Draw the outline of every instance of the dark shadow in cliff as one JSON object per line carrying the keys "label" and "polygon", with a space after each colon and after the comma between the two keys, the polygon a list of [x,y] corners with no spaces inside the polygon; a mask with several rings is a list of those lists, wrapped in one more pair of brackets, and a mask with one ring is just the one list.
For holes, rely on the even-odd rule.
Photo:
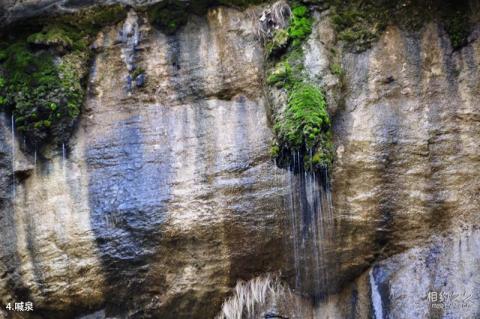
{"label": "dark shadow in cliff", "polygon": [[[134,307],[135,297],[141,296],[148,283],[145,277],[151,260],[162,237],[161,231],[165,216],[166,202],[169,198],[170,164],[168,145],[160,144],[159,149],[149,153],[145,148],[151,137],[145,136],[142,128],[143,118],[140,114],[114,124],[109,135],[103,136],[91,142],[86,151],[86,158],[89,176],[89,203],[91,211],[91,225],[95,235],[107,283],[105,293],[107,305],[112,305],[111,309],[107,308],[107,312],[113,314]],[[162,123],[162,117],[157,120]]]}
{"label": "dark shadow in cliff", "polygon": [[[188,23],[175,33],[167,35],[164,35],[157,31],[157,36],[165,36],[167,40],[167,60],[169,67],[167,68],[168,72],[167,80],[171,91],[166,93],[175,96],[174,104],[181,104],[190,103],[204,99],[206,96],[205,85],[207,80],[204,75],[204,71],[207,66],[200,55],[202,38],[198,35],[207,24],[206,18],[193,15],[189,15],[188,19]],[[207,42],[210,43],[210,32],[207,32]],[[164,97],[168,100],[170,96]]]}

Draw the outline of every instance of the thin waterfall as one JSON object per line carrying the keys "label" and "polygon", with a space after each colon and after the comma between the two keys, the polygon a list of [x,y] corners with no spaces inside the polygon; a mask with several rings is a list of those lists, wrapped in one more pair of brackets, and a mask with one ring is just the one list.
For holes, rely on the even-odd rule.
{"label": "thin waterfall", "polygon": [[298,252],[299,250],[299,242],[297,236],[297,231],[296,218],[295,211],[296,213],[295,204],[295,191],[293,187],[294,183],[294,175],[290,169],[288,172],[289,190],[288,203],[290,215],[291,228],[292,232],[294,259],[295,281],[295,290],[300,290],[300,266],[299,264],[300,260]]}
{"label": "thin waterfall", "polygon": [[371,296],[373,310],[374,318],[377,319],[382,319],[383,317],[383,310],[381,296],[378,287],[376,283],[375,278],[373,271],[373,267],[369,273]]}
{"label": "thin waterfall", "polygon": [[62,143],[62,169],[65,174],[66,155],[66,150],[65,143]]}
{"label": "thin waterfall", "polygon": [[295,290],[302,294],[311,296],[316,300],[321,299],[328,290],[329,285],[325,251],[325,247],[333,239],[333,213],[331,192],[326,171],[315,171],[311,165],[307,171],[304,167],[304,158],[300,152],[294,152],[288,174],[288,184],[289,193],[287,201],[288,205],[290,225],[292,233],[292,241],[295,275]]}
{"label": "thin waterfall", "polygon": [[12,151],[12,192],[13,202],[15,202],[16,196],[16,187],[15,168],[15,122],[14,115],[12,115],[11,118],[11,125],[12,145],[11,147]]}

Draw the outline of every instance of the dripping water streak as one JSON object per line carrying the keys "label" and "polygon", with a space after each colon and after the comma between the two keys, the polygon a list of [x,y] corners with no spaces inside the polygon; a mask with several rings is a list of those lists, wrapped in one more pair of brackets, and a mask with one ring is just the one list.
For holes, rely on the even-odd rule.
{"label": "dripping water streak", "polygon": [[382,319],[383,317],[383,312],[381,296],[377,285],[375,281],[375,277],[373,273],[373,267],[370,271],[369,276],[371,289],[373,310],[374,310],[374,318],[377,319]]}
{"label": "dripping water streak", "polygon": [[13,185],[12,190],[13,202],[15,202],[16,196],[16,188],[15,169],[15,120],[13,115],[12,114],[11,121],[11,125],[12,145],[12,183]]}
{"label": "dripping water streak", "polygon": [[[311,161],[307,163],[301,153],[296,151],[291,154],[292,163],[288,173],[290,193],[288,199],[289,216],[291,221],[295,275],[295,284],[296,290],[303,294],[308,294],[313,298],[319,300],[329,291],[328,265],[326,261],[328,243],[333,240],[333,211],[331,197],[331,190],[328,183],[328,176],[326,172],[316,173]],[[313,151],[309,149],[306,156],[313,157]],[[305,168],[306,163],[310,166]]]}
{"label": "dripping water streak", "polygon": [[62,167],[65,172],[66,153],[65,144],[66,143],[62,143]]}
{"label": "dripping water streak", "polygon": [[289,185],[289,190],[290,194],[289,199],[289,207],[292,230],[293,242],[294,258],[295,280],[295,288],[296,290],[300,288],[300,271],[299,273],[300,268],[299,263],[298,248],[297,227],[296,223],[295,206],[294,189],[294,185],[293,174],[291,170],[288,171]]}
{"label": "dripping water streak", "polygon": [[316,290],[320,291],[321,287],[320,286],[320,282],[321,278],[319,270],[320,270],[320,255],[323,259],[323,255],[320,251],[321,244],[319,241],[321,237],[319,239],[318,228],[319,213],[318,208],[318,193],[314,192],[314,185],[316,184],[316,180],[313,179],[313,176],[310,172],[309,176],[310,180],[309,181],[309,188],[311,200],[311,206],[312,210],[311,217],[311,222],[313,237],[314,249],[315,267],[316,269],[315,274],[315,278]]}

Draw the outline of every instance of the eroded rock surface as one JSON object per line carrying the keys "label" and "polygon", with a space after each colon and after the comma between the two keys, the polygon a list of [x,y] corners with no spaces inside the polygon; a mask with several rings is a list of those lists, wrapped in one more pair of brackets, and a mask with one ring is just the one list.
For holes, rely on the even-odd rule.
{"label": "eroded rock surface", "polygon": [[[65,159],[61,149],[53,150],[52,160],[41,160],[32,176],[16,186],[15,215],[16,251],[9,254],[19,259],[18,273],[38,311],[50,318],[63,318],[103,307],[107,316],[182,318],[212,318],[237,279],[283,268],[288,255],[284,250],[283,212],[282,201],[285,190],[278,171],[268,156],[271,134],[267,121],[265,102],[262,93],[262,73],[263,57],[260,45],[253,37],[250,19],[243,13],[230,9],[220,8],[210,11],[206,18],[194,17],[180,33],[168,37],[148,25],[141,15],[130,14],[126,21],[101,33],[96,43],[97,54],[89,81],[89,94],[78,130],[67,147]],[[128,88],[128,78],[132,63],[145,70],[145,85],[140,88]],[[129,49],[132,41],[117,41],[120,32],[140,35],[134,49]],[[3,289],[2,298],[7,301],[12,292]],[[134,52],[134,60],[125,56]]]}
{"label": "eroded rock surface", "polygon": [[[268,121],[269,108],[263,88],[264,53],[254,35],[255,11],[241,12],[233,9],[215,8],[204,17],[192,16],[188,24],[170,37],[151,27],[142,14],[131,11],[126,20],[101,32],[95,42],[96,55],[89,79],[89,93],[79,126],[63,154],[61,146],[35,162],[35,153],[15,154],[18,179],[13,190],[11,135],[7,118],[0,125],[0,159],[1,257],[0,295],[3,303],[16,300],[33,300],[40,318],[105,318],[213,318],[239,279],[247,280],[268,272],[282,272],[284,283],[292,283],[292,251],[288,220],[289,177],[272,163],[269,156],[271,133]],[[306,311],[299,314],[294,308],[282,309],[290,317],[368,318],[379,311],[397,318],[452,317],[456,307],[439,313],[428,305],[425,293],[438,290],[456,294],[464,282],[470,294],[478,295],[477,260],[480,164],[479,50],[478,27],[471,35],[469,45],[454,52],[442,27],[432,23],[413,35],[391,26],[372,49],[362,53],[343,52],[340,61],[345,74],[343,80],[331,73],[333,32],[325,14],[317,14],[314,32],[304,46],[306,67],[312,80],[329,90],[327,96],[334,119],[334,135],[337,155],[332,176],[334,229],[324,245],[323,264],[330,279],[330,297],[315,306],[297,296]],[[132,85],[131,73],[136,68],[144,69],[142,85]],[[478,317],[478,306],[460,312],[466,316]],[[417,298],[423,302],[410,308]]]}
{"label": "eroded rock surface", "polygon": [[393,27],[388,29],[373,49],[361,54],[346,54],[342,60],[347,76],[346,94],[344,109],[338,112],[335,121],[335,134],[337,150],[337,158],[334,182],[335,209],[342,235],[338,240],[344,241],[344,258],[354,267],[392,253],[421,244],[432,235],[462,224],[478,225],[479,197],[480,148],[477,139],[480,132],[478,97],[480,93],[479,78],[479,54],[478,28],[471,37],[473,43],[459,51],[453,51],[443,30],[436,25],[428,24],[418,36],[411,36]]}

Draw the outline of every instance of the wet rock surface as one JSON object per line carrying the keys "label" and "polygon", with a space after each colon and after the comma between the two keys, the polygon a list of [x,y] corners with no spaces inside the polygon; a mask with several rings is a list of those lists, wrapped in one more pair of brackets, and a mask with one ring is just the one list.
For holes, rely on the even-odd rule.
{"label": "wet rock surface", "polygon": [[[443,31],[436,25],[431,24],[424,28],[419,37],[410,36],[395,28],[389,28],[373,49],[362,54],[346,54],[342,61],[347,74],[345,106],[335,118],[335,132],[337,151],[337,160],[334,175],[334,197],[336,217],[343,232],[340,241],[345,241],[345,260],[351,260],[350,266],[356,267],[387,255],[421,244],[432,235],[462,224],[478,225],[479,159],[479,145],[475,140],[480,132],[478,97],[480,93],[478,64],[479,54],[478,27],[472,36],[473,43],[459,51],[453,52]],[[383,81],[391,77],[396,81]],[[367,249],[371,254],[364,254]]]}
{"label": "wet rock surface", "polygon": [[[280,271],[286,264],[283,199],[285,189],[278,171],[269,156],[271,134],[267,121],[265,102],[262,95],[262,49],[253,37],[250,19],[237,10],[220,8],[210,11],[206,17],[195,17],[177,34],[169,37],[150,27],[142,16],[130,13],[127,22],[106,30],[96,42],[97,52],[89,81],[89,94],[78,130],[70,142],[62,159],[62,149],[53,150],[51,160],[41,160],[33,174],[17,187],[14,230],[17,234],[20,281],[26,285],[38,312],[49,318],[75,317],[80,314],[137,318],[210,318],[214,316],[233,285],[240,278],[248,279],[256,274]],[[130,90],[125,86],[132,62],[143,68],[146,80],[143,87]],[[115,41],[130,28],[135,40]],[[11,291],[6,288],[1,295],[5,300]]]}
{"label": "wet rock surface", "polygon": [[[89,93],[78,129],[63,154],[60,146],[35,164],[33,153],[19,151],[15,157],[21,179],[17,181],[14,196],[9,118],[0,123],[0,235],[0,295],[2,303],[17,300],[34,301],[39,318],[213,318],[239,279],[247,280],[268,272],[278,273],[294,289],[293,250],[288,201],[293,186],[286,171],[276,168],[269,155],[271,136],[268,120],[269,110],[263,88],[264,55],[253,31],[255,13],[217,7],[203,17],[194,17],[176,34],[167,36],[149,25],[144,16],[131,11],[127,21],[103,30],[95,43],[96,56],[89,79]],[[332,173],[333,217],[329,237],[322,237],[322,271],[327,278],[332,295],[313,306],[310,299],[295,295],[282,305],[268,304],[261,312],[293,318],[368,318],[379,312],[397,318],[455,318],[455,313],[478,318],[478,307],[463,309],[456,306],[440,311],[427,302],[428,292],[467,293],[478,296],[478,229],[480,164],[479,53],[478,28],[472,33],[469,45],[454,52],[442,27],[431,23],[417,34],[409,34],[391,26],[372,49],[362,53],[342,53],[343,83],[331,72],[333,37],[326,15],[317,14],[313,34],[305,45],[305,64],[312,80],[326,88],[334,125],[336,152],[335,167]],[[143,69],[141,85],[129,86],[128,78],[137,66]],[[302,312],[296,312],[295,303],[303,305]]]}

